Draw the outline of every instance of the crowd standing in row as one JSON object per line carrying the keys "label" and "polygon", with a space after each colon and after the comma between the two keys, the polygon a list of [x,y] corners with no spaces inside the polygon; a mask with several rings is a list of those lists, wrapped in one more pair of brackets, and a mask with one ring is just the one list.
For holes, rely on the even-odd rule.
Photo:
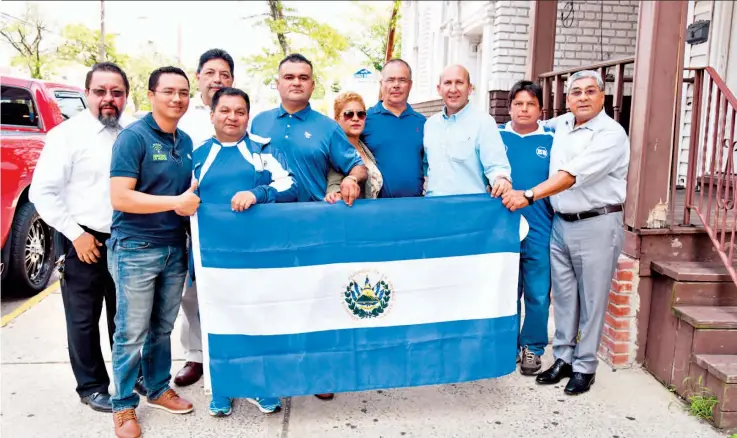
{"label": "crowd standing in row", "polygon": [[[315,84],[311,62],[299,54],[288,55],[279,65],[277,87],[281,100],[279,107],[256,116],[249,127],[250,103],[247,93],[233,87],[234,59],[226,52],[215,48],[201,55],[196,75],[200,93],[190,100],[190,80],[180,68],[162,67],[150,74],[148,95],[153,110],[136,123],[123,114],[130,87],[125,73],[113,63],[99,63],[88,72],[85,83],[88,109],[49,132],[29,194],[42,218],[65,237],[65,268],[61,283],[66,317],[70,359],[81,401],[97,411],[112,412],[117,437],[139,437],[141,431],[135,411],[143,395],[148,405],[177,414],[190,413],[195,407],[171,389],[171,335],[181,303],[183,312],[181,341],[188,359],[173,381],[178,386],[192,385],[203,376],[203,352],[195,273],[192,267],[189,219],[202,201],[229,203],[234,211],[243,211],[255,204],[278,202],[323,202],[352,205],[359,198],[388,198],[491,193],[512,211],[520,209],[531,228],[520,249],[519,301],[525,300],[525,316],[518,339],[520,373],[535,376],[538,384],[553,384],[570,377],[564,391],[572,395],[584,393],[593,385],[609,287],[623,240],[622,215],[630,144],[622,127],[604,113],[604,84],[597,72],[582,71],[568,78],[566,103],[571,112],[548,121],[540,122],[542,89],[530,80],[516,83],[508,96],[512,121],[499,127],[491,116],[468,104],[473,87],[468,71],[460,65],[446,67],[436,86],[445,106],[428,120],[407,103],[412,84],[411,66],[401,59],[390,60],[381,71],[382,100],[368,109],[360,95],[348,91],[335,98],[335,121],[310,108],[310,100]],[[114,396],[109,396],[109,381],[101,351],[98,323],[104,301],[113,353]],[[548,342],[547,323],[552,290],[556,330],[553,343],[554,365],[541,373],[541,358]],[[232,413],[232,399],[213,393],[208,411],[215,417]],[[249,400],[264,414],[279,411],[281,399],[254,394]],[[334,394],[316,394],[319,399],[330,400]]]}

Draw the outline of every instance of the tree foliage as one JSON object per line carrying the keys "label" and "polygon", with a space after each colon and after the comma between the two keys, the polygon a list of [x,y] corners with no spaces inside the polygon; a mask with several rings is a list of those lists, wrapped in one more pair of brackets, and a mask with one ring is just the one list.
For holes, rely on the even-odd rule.
{"label": "tree foliage", "polygon": [[248,73],[256,76],[262,79],[264,84],[270,84],[276,77],[279,62],[287,55],[293,53],[301,53],[313,62],[316,87],[312,97],[319,99],[325,95],[325,86],[323,78],[327,68],[334,64],[340,63],[343,52],[349,48],[349,42],[343,35],[331,26],[320,22],[313,18],[298,15],[295,9],[286,7],[281,0],[268,0],[269,12],[265,18],[261,20],[259,24],[268,28],[272,35],[272,44],[261,52],[245,59]]}
{"label": "tree foliage", "polygon": [[172,60],[157,51],[151,44],[143,50],[139,51],[139,54],[128,59],[124,67],[130,83],[130,96],[134,106],[134,111],[150,111],[151,107],[147,96],[149,75],[156,69],[165,65],[173,65]]}
{"label": "tree foliage", "polygon": [[[379,7],[353,0],[353,4],[357,7],[358,14],[354,21],[361,31],[357,32],[352,45],[360,50],[367,58],[376,71],[382,71],[387,47],[387,38],[390,24],[397,26],[401,16],[401,9],[396,15],[393,24],[391,21],[393,8],[399,8],[399,1],[384,2]],[[401,48],[402,40],[399,28],[395,27],[393,58],[401,57]]]}
{"label": "tree foliage", "polygon": [[48,79],[53,72],[53,62],[57,59],[55,50],[41,48],[49,33],[49,26],[39,12],[37,5],[28,3],[25,12],[20,20],[9,22],[0,29],[0,36],[18,53],[11,59],[11,64],[15,66],[22,65],[26,67],[31,77],[38,79]]}
{"label": "tree foliage", "polygon": [[[93,30],[81,24],[69,24],[62,31],[62,36],[67,40],[57,49],[60,59],[79,62],[80,64],[90,67],[101,61],[99,52],[101,40],[101,34],[100,30]],[[113,34],[105,34],[105,57],[104,61],[112,62],[121,66],[125,65],[129,57],[118,52],[115,43],[117,35]]]}

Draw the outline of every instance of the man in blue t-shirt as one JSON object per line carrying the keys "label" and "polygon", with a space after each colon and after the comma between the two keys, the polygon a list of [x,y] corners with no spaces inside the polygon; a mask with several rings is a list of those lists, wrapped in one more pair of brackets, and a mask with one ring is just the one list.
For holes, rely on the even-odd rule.
{"label": "man in blue t-shirt", "polygon": [[312,109],[309,103],[315,84],[311,62],[300,54],[290,54],[280,62],[278,70],[277,88],[281,99],[281,105],[277,108],[260,113],[252,121],[251,132],[263,138],[269,138],[272,146],[283,153],[298,185],[298,201],[324,201],[327,189],[327,175],[331,167],[346,176],[341,183],[340,192],[346,204],[351,205],[360,193],[360,183],[367,179],[367,170],[360,156],[336,121]]}
{"label": "man in blue t-shirt", "polygon": [[547,198],[535,202],[530,190],[548,178],[553,135],[553,131],[537,123],[541,112],[542,90],[537,84],[529,81],[519,81],[512,88],[509,95],[511,121],[499,127],[511,167],[512,173],[513,189],[525,191],[524,196],[531,205],[521,211],[530,226],[529,232],[521,247],[521,254],[518,307],[518,318],[520,313],[520,300],[524,295],[525,307],[525,316],[518,342],[520,372],[524,375],[535,375],[541,370],[541,357],[548,342],[547,326],[549,314],[551,281],[550,260],[550,239],[553,217],[553,211]]}
{"label": "man in blue t-shirt", "polygon": [[424,154],[423,139],[426,117],[416,111],[407,103],[412,84],[412,73],[409,64],[404,60],[398,58],[390,60],[383,66],[381,84],[382,100],[367,111],[366,125],[361,138],[375,157],[377,165],[383,177],[383,183],[379,194],[379,198],[390,198],[422,196],[424,183],[423,160]]}
{"label": "man in blue t-shirt", "polygon": [[108,266],[116,286],[118,305],[115,319],[116,327],[112,357],[112,366],[116,393],[112,401],[116,437],[140,436],[141,432],[135,412],[140,397],[133,390],[142,363],[144,385],[147,390],[147,405],[182,415],[193,410],[193,404],[181,398],[170,388],[171,352],[170,336],[179,310],[187,268],[186,233],[188,217],[194,214],[201,201],[195,193],[196,184],[192,182],[192,140],[176,126],[189,106],[189,80],[181,69],[174,67],[162,67],[150,74],[148,97],[152,105],[152,112],[122,131],[113,145],[110,173],[110,195],[114,212],[108,248]]}

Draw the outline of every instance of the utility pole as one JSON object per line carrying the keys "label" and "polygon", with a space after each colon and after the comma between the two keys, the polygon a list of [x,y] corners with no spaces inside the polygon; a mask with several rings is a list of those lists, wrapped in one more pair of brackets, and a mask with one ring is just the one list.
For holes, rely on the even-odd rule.
{"label": "utility pole", "polygon": [[101,31],[99,51],[100,53],[99,62],[103,62],[106,60],[105,37],[105,4],[104,0],[100,0],[100,33]]}
{"label": "utility pole", "polygon": [[[401,4],[401,0],[395,0],[393,4],[392,12],[390,20],[388,26],[388,32],[386,45],[385,58],[385,63],[392,59],[393,54],[395,33],[397,21],[397,18]],[[381,86],[379,89],[379,101],[383,100],[382,91],[381,93]]]}

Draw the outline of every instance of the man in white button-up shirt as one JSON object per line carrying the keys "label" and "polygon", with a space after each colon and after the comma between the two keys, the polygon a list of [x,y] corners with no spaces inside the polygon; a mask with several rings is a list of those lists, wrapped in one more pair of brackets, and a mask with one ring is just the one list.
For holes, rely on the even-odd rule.
{"label": "man in white button-up shirt", "polygon": [[49,131],[35,170],[29,194],[41,218],[65,237],[65,251],[64,269],[61,280],[62,297],[65,310],[70,361],[77,383],[77,391],[83,403],[98,411],[112,412],[108,387],[110,383],[100,345],[99,321],[104,300],[107,320],[109,341],[112,347],[115,327],[116,299],[115,285],[108,271],[105,241],[109,238],[113,212],[110,197],[109,171],[113,143],[128,121],[122,118],[129,90],[129,82],[124,72],[114,63],[103,63],[94,65],[86,77],[85,86],[88,108]]}
{"label": "man in white button-up shirt", "polygon": [[551,368],[538,375],[537,382],[541,384],[555,384],[564,378],[571,377],[563,392],[570,395],[577,395],[588,391],[593,383],[598,362],[597,353],[602,334],[611,281],[623,243],[623,206],[626,194],[626,181],[630,155],[628,138],[622,126],[604,112],[604,82],[596,71],[581,71],[568,78],[567,106],[572,112],[554,119],[555,135],[551,155],[549,179],[525,191],[511,191],[503,196],[503,203],[512,210],[523,208],[533,202],[551,195],[551,204],[555,212],[550,246],[552,293],[556,331],[553,343],[555,362]]}
{"label": "man in white button-up shirt", "polygon": [[[188,110],[179,122],[178,127],[191,137],[194,149],[198,148],[204,142],[212,138],[215,133],[212,121],[210,108],[213,96],[219,89],[233,86],[234,59],[225,51],[220,49],[211,49],[201,55],[196,73],[200,94],[191,99]],[[174,383],[179,386],[186,386],[197,382],[203,374],[203,352],[196,283],[188,278],[186,282],[181,305],[184,315],[181,332],[181,341],[185,351],[186,362],[184,366],[175,377]]]}

